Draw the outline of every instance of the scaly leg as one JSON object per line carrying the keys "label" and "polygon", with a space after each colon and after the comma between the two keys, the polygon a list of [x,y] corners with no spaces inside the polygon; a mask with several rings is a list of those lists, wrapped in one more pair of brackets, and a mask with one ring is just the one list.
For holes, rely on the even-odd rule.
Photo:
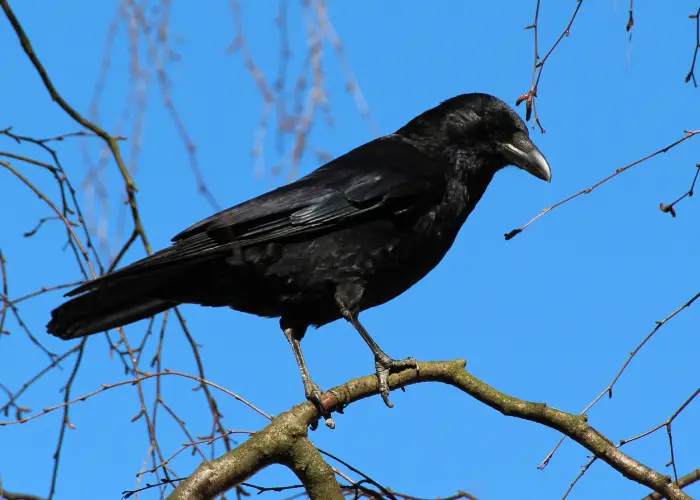
{"label": "scaly leg", "polygon": [[282,329],[292,349],[303,383],[306,399],[312,402],[318,410],[320,415],[328,418],[330,414],[324,409],[321,398],[324,393],[320,388],[311,378],[303,356],[300,344],[300,340],[303,336],[305,332],[305,328],[297,328],[291,327],[284,325]]}
{"label": "scaly leg", "polygon": [[375,367],[378,380],[378,388],[383,400],[388,407],[394,407],[388,398],[389,392],[388,379],[389,373],[411,368],[419,368],[418,363],[413,357],[397,360],[393,359],[386,354],[371,337],[347,304],[347,297],[354,298],[354,302],[359,303],[362,293],[362,288],[358,285],[354,284],[340,287],[336,295],[336,301],[338,304],[342,315],[347,321],[351,323],[371,350],[375,358]]}

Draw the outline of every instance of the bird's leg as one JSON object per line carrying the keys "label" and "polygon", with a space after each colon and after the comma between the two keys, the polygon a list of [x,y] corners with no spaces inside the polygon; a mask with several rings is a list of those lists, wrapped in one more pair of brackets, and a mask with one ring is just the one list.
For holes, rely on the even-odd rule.
{"label": "bird's leg", "polygon": [[389,408],[394,407],[388,398],[389,394],[388,377],[390,373],[409,368],[419,368],[417,361],[412,357],[396,360],[387,355],[372,338],[367,331],[359,321],[356,313],[352,312],[351,308],[347,306],[346,297],[356,297],[357,303],[362,294],[362,288],[357,284],[340,286],[336,294],[336,301],[338,304],[342,315],[347,321],[351,323],[371,350],[375,358],[375,367],[378,380],[378,388],[384,402]]}
{"label": "bird's leg", "polygon": [[409,368],[418,368],[418,362],[412,357],[408,357],[403,359],[397,360],[390,357],[380,348],[355,316],[350,314],[346,318],[355,328],[372,351],[375,358],[375,367],[378,380],[378,388],[383,400],[388,407],[394,407],[388,398],[389,393],[388,378],[390,372],[394,372]]}
{"label": "bird's leg", "polygon": [[321,399],[323,392],[317,384],[312,379],[310,375],[303,356],[301,348],[300,341],[305,332],[306,328],[296,328],[285,325],[281,325],[285,336],[290,344],[302,379],[306,399],[312,402],[318,410],[320,415],[329,418],[330,416],[328,412],[324,407]]}

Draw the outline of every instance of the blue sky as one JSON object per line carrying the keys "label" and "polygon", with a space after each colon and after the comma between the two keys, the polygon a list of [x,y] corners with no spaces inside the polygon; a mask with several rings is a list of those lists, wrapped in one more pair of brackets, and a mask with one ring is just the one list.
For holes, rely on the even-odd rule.
{"label": "blue sky", "polygon": [[[467,358],[469,371],[505,393],[578,412],[608,384],[630,352],[660,319],[698,292],[699,204],[692,198],[678,205],[676,219],[658,209],[687,190],[699,157],[698,138],[629,171],[589,195],[558,208],[511,241],[502,237],[544,208],[699,127],[700,93],[684,80],[692,57],[694,2],[636,3],[632,44],[625,30],[628,4],[614,1],[585,3],[570,34],[547,63],[539,90],[538,110],[547,134],[531,133],[552,166],[553,180],[549,185],[512,168],[499,173],[443,262],[422,282],[392,302],[363,314],[362,321],[389,355],[427,360]],[[505,417],[446,386],[425,384],[394,393],[391,411],[377,398],[357,403],[336,418],[336,431],[321,428],[310,436],[318,446],[336,454],[385,485],[416,496],[446,496],[461,488],[482,499],[560,498],[587,459],[587,451],[567,440],[545,471],[536,468],[560,436],[536,424]],[[532,21],[534,2],[398,2],[332,2],[330,16],[381,134],[391,132],[422,111],[455,94],[474,91],[489,92],[511,103],[529,88],[532,65],[532,33],[522,29]],[[229,6],[220,1],[206,8],[181,2],[173,11],[171,30],[183,39],[176,47],[182,59],[171,67],[172,94],[197,150],[197,158],[212,192],[222,206],[234,205],[286,181],[269,170],[278,158],[272,137],[266,144],[266,171],[256,176],[250,151],[263,102],[239,55],[224,52],[234,36]],[[304,395],[293,358],[276,322],[230,311],[184,306],[183,311],[202,348],[208,378],[248,398],[266,412],[276,414],[301,401]],[[56,498],[116,498],[133,487],[148,447],[143,422],[129,423],[140,407],[134,389],[121,387],[75,406],[66,440]],[[601,401],[588,421],[616,442],[660,424],[697,388],[698,308],[690,308],[662,329],[634,360],[617,385],[613,399]],[[79,110],[87,113],[101,63],[106,32],[117,4],[113,2],[23,2],[12,4],[60,93]],[[213,211],[196,189],[186,152],[154,86],[151,91],[136,179],[144,223],[155,249],[168,245],[170,237]],[[3,213],[0,246],[8,262],[11,297],[81,278],[70,253],[62,251],[64,233],[56,223],[47,224],[34,239],[22,237],[48,209],[5,171],[0,174],[0,209]],[[3,127],[12,125],[16,133],[41,137],[79,130],[51,101],[4,20],[0,34],[5,75],[1,82]],[[1,428],[0,474],[6,489],[47,495],[59,413],[23,425]],[[302,344],[313,376],[326,389],[374,369],[370,353],[349,325],[338,322],[309,333]],[[329,48],[325,61],[333,127],[319,119],[311,138],[334,157],[374,137],[345,89],[341,64]],[[273,22],[277,3],[242,1],[247,43],[264,73],[274,80],[279,54],[279,34]],[[7,324],[13,335],[0,337],[0,382],[15,390],[46,362],[14,323]],[[127,39],[121,28],[100,110],[101,125],[114,132],[129,86]],[[103,337],[91,338],[73,393],[77,395],[125,378],[120,362],[109,358]],[[602,463],[594,464],[569,498],[636,498],[647,492]],[[674,422],[675,454],[679,475],[700,466],[697,401]],[[164,394],[198,435],[208,433],[209,417],[190,380],[164,380]],[[543,2],[540,18],[541,56],[566,26],[575,2]],[[43,327],[62,294],[52,293],[21,305],[28,327],[53,350],[67,345],[45,335]],[[36,410],[59,402],[70,363],[32,388],[19,403]],[[667,471],[668,445],[664,431],[623,448],[656,470]],[[167,333],[164,366],[192,373],[196,370],[179,328],[173,322]],[[221,397],[226,426],[232,429],[259,429],[265,421],[237,402]],[[58,145],[65,168],[78,186],[86,171],[79,139]],[[294,67],[305,54],[301,12],[293,1],[289,13]],[[164,418],[159,437],[168,456],[186,439]],[[295,483],[289,472],[274,466],[253,479],[259,485]],[[110,232],[119,227],[121,194],[111,197]],[[182,476],[195,467],[197,459],[184,454],[173,465]],[[306,154],[299,169],[305,174],[320,165],[313,154]],[[111,162],[105,180],[113,191],[119,179]],[[35,154],[4,139],[0,150]],[[138,246],[124,257],[128,263],[144,255]],[[52,189],[45,176],[27,171],[40,185]],[[93,156],[100,151],[94,142],[86,143]],[[138,337],[144,325],[128,327]]]}

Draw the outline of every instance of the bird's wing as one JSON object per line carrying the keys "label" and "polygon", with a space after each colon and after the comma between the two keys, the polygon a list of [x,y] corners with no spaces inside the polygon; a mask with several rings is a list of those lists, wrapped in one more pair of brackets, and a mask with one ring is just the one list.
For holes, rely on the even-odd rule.
{"label": "bird's wing", "polygon": [[281,240],[310,232],[325,232],[342,224],[351,223],[362,216],[375,217],[390,217],[443,195],[449,167],[433,159],[400,138],[389,136],[372,141],[332,161],[298,181],[219,213],[192,226],[173,238],[177,245],[204,233],[217,244],[227,246],[231,244],[244,245]]}
{"label": "bird's wing", "polygon": [[326,233],[340,226],[374,218],[389,218],[436,201],[443,196],[449,166],[438,161],[397,136],[387,136],[367,143],[330,162],[301,179],[216,214],[195,224],[174,237],[172,246],[72,291],[72,295],[88,290],[102,280],[138,274],[159,268],[163,265],[216,256],[232,248],[270,242],[278,242],[303,235]]}

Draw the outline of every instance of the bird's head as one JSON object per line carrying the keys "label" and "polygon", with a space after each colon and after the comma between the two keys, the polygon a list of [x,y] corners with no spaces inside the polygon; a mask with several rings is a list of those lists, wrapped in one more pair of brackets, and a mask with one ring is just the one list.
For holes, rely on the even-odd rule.
{"label": "bird's head", "polygon": [[491,95],[480,93],[470,93],[456,96],[419,115],[398,131],[399,134],[452,150],[465,151],[486,161],[497,170],[509,165],[514,165],[542,180],[551,182],[551,169],[546,159],[530,139],[527,126],[517,113],[506,103]]}

